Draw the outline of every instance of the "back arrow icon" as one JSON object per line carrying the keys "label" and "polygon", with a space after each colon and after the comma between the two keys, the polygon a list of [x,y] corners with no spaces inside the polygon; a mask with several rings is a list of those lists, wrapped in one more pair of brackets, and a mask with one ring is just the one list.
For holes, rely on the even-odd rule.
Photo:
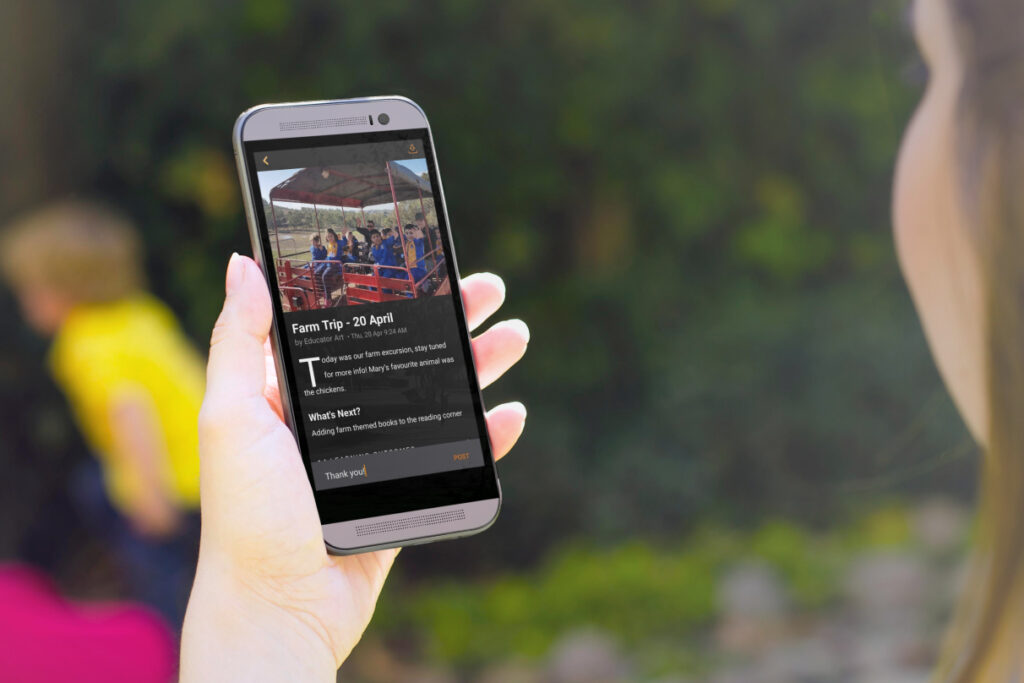
{"label": "back arrow icon", "polygon": [[264,156],[262,160],[264,164],[264,165],[269,166],[268,157],[269,156]]}

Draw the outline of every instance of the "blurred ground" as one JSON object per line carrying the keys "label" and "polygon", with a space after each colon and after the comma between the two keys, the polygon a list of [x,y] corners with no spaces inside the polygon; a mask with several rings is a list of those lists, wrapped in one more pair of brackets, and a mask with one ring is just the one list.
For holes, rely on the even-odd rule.
{"label": "blurred ground", "polygon": [[964,571],[963,553],[968,529],[969,512],[949,499],[932,498],[912,507],[890,504],[840,530],[810,535],[784,521],[767,522],[750,535],[706,527],[679,544],[660,546],[635,542],[611,551],[580,547],[565,550],[536,570],[468,584],[458,580],[387,594],[367,637],[343,672],[346,681],[481,681],[487,683],[565,683],[601,681],[711,681],[715,683],[786,683],[794,681],[926,681]]}
{"label": "blurred ground", "polygon": [[388,592],[366,640],[359,645],[339,681],[477,681],[488,683],[654,682],[785,683],[796,681],[927,681],[955,595],[964,578],[964,552],[970,519],[967,509],[946,499],[932,499],[911,507],[889,504],[843,529],[809,535],[791,523],[771,520],[749,535],[708,527],[672,547],[635,543],[610,551],[577,546],[563,551],[536,570],[468,584],[453,580],[408,591]]}

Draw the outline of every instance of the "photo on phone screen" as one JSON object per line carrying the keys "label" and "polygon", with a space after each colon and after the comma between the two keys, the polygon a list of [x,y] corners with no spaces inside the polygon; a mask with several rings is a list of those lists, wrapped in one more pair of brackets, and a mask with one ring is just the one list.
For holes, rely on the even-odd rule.
{"label": "photo on phone screen", "polygon": [[273,272],[271,288],[295,431],[308,466],[323,524],[498,497],[497,487],[458,289],[449,236],[427,130],[400,131],[258,142],[246,146],[266,267]]}

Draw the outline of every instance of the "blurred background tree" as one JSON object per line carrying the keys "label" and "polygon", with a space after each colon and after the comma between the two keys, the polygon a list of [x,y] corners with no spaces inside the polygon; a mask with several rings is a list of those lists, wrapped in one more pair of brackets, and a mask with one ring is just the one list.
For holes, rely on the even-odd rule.
{"label": "blurred background tree", "polygon": [[[100,195],[129,210],[146,232],[152,286],[182,315],[197,344],[204,344],[220,303],[224,263],[232,250],[249,251],[228,136],[237,114],[254,103],[395,93],[415,98],[431,116],[459,259],[465,271],[492,270],[506,278],[510,298],[503,313],[528,320],[534,335],[526,360],[486,396],[491,403],[514,397],[527,403],[531,417],[523,440],[501,471],[506,503],[497,528],[471,540],[412,549],[400,566],[405,582],[532,568],[570,539],[608,548],[638,537],[656,545],[675,542],[706,522],[747,530],[774,516],[823,531],[896,498],[939,492],[968,501],[973,490],[974,450],[939,381],[896,267],[889,222],[890,175],[899,135],[920,90],[902,0],[857,2],[706,0],[549,0],[339,3],[320,0],[180,0],[176,2],[9,0],[0,9],[0,72],[6,104],[0,111],[0,218],[68,191]],[[6,548],[14,552],[30,501],[41,500],[55,471],[37,466],[79,452],[59,402],[40,375],[41,345],[11,322],[0,349],[6,477],[21,493],[4,496]]]}

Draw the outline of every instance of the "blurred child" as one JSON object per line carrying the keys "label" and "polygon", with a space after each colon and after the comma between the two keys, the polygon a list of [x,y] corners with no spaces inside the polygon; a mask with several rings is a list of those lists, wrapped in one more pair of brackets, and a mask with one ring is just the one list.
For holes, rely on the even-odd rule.
{"label": "blurred child", "polygon": [[135,683],[168,683],[176,678],[176,646],[172,634],[157,616],[140,607],[117,603],[71,603],[62,598],[51,583],[40,574],[26,567],[6,565],[0,568],[0,643],[0,666],[4,679],[21,683],[51,683],[55,681],[73,681],[77,683],[106,683],[114,681],[131,681]]}
{"label": "blurred child", "polygon": [[192,578],[197,554],[199,486],[196,423],[205,382],[201,359],[182,334],[171,311],[144,290],[141,243],[134,228],[124,217],[96,203],[69,201],[48,206],[9,225],[0,243],[0,266],[19,301],[27,322],[41,334],[54,337],[48,362],[99,465],[74,475],[71,492],[90,522],[111,542],[137,597],[154,606],[179,629]]}

